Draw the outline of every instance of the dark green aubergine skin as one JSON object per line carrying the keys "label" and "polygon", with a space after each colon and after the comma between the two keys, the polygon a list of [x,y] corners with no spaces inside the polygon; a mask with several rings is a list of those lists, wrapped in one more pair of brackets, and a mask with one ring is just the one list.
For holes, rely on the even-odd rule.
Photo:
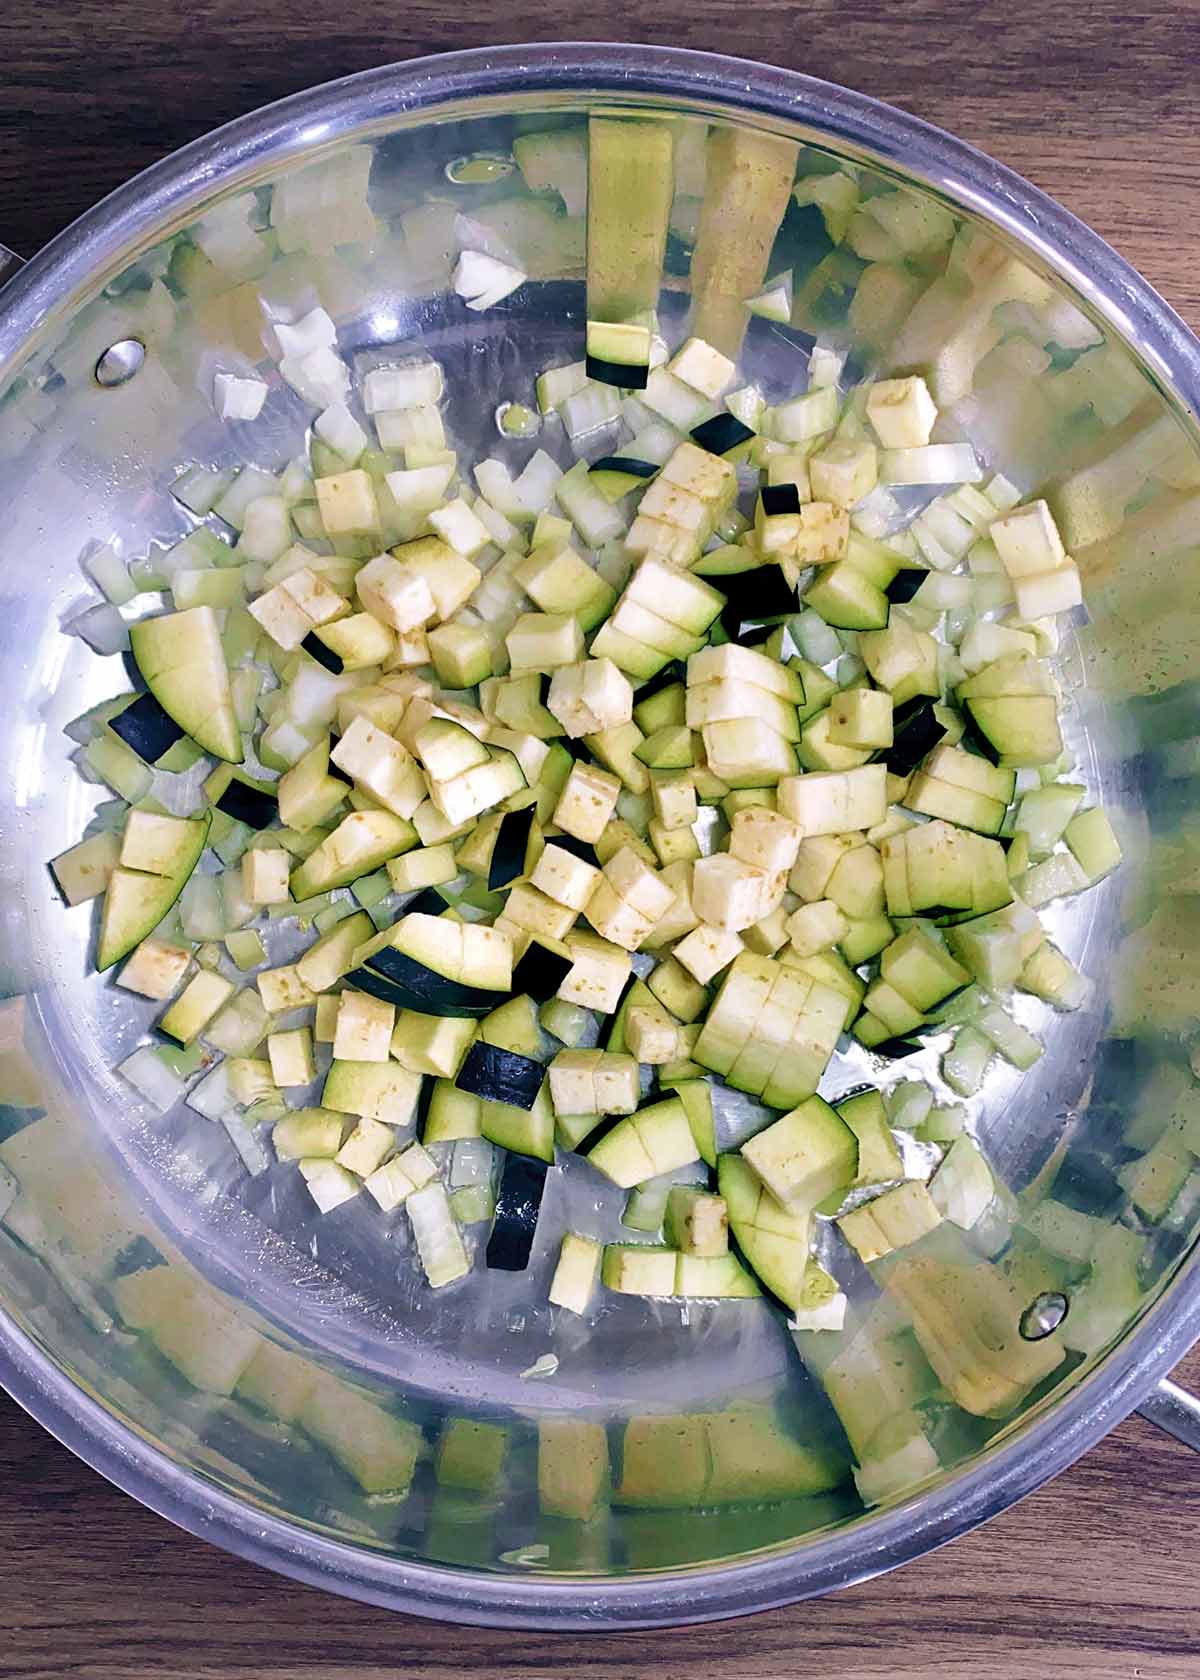
{"label": "dark green aubergine skin", "polygon": [[489,865],[488,888],[493,891],[506,886],[524,872],[526,850],[534,815],[534,807],[530,805],[518,810],[505,813],[496,836]]}
{"label": "dark green aubergine skin", "polygon": [[375,954],[368,963],[353,970],[346,978],[350,985],[401,1008],[425,1014],[479,1019],[493,1011],[506,998],[498,992],[469,986],[436,973],[390,947]]}
{"label": "dark green aubergine skin", "polygon": [[471,1045],[455,1079],[457,1088],[488,1101],[501,1102],[529,1111],[536,1101],[546,1073],[542,1064],[532,1059],[494,1045],[478,1041]]}
{"label": "dark green aubergine skin", "polygon": [[547,1163],[511,1152],[506,1160],[497,1196],[493,1228],[486,1250],[486,1265],[493,1270],[522,1271],[527,1268],[538,1221],[548,1170]]}
{"label": "dark green aubergine skin", "polygon": [[513,969],[512,982],[513,996],[526,994],[539,1004],[545,1003],[557,993],[573,966],[573,959],[548,947],[535,938]]}
{"label": "dark green aubergine skin", "polygon": [[154,696],[147,691],[134,698],[125,708],[109,721],[110,730],[149,765],[155,765],[186,733],[165,711]]}

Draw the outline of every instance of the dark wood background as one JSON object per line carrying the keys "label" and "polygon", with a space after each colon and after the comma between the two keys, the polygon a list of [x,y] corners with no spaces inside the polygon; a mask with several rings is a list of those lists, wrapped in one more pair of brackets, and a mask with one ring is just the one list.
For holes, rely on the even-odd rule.
{"label": "dark wood background", "polygon": [[[653,1672],[777,1680],[803,1671],[844,1680],[1190,1680],[1200,1675],[1200,1617],[1194,1564],[1200,1528],[1200,1461],[1135,1418],[1055,1483],[977,1533],[895,1575],[795,1609],[708,1629],[584,1639],[449,1629],[352,1605],[281,1581],[180,1533],[109,1488],[0,1397],[0,1675],[61,1680],[378,1680],[491,1670],[556,1680],[574,1671],[607,1680]],[[269,99],[360,68],[454,47],[525,40],[631,38],[755,57],[852,85],[951,129],[1032,178],[1108,237],[1194,325],[1200,325],[1200,12],[1194,0],[1067,6],[1052,0],[905,0],[722,3],[694,0],[567,5],[515,0],[497,17],[446,18],[443,5],[350,0],[319,8],[246,0],[0,0],[0,241],[27,254],[127,176],[208,129]],[[1200,1353],[1180,1373],[1200,1386]]]}

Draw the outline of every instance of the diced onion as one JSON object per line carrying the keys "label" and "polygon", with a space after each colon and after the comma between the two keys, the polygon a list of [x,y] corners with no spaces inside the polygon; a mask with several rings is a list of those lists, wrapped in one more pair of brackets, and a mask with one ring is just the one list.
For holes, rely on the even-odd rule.
{"label": "diced onion", "polygon": [[167,1113],[184,1094],[185,1083],[166,1067],[151,1047],[141,1047],[119,1064],[117,1070],[160,1113]]}
{"label": "diced onion", "polygon": [[366,412],[373,415],[382,411],[396,411],[438,403],[443,393],[444,381],[441,366],[432,360],[369,369],[363,380],[363,399]]}
{"label": "diced onion", "polygon": [[789,630],[804,658],[817,665],[824,665],[840,656],[843,649],[836,633],[815,611],[804,609],[787,622]]}
{"label": "diced onion", "polygon": [[200,941],[221,939],[225,931],[223,910],[217,877],[210,875],[193,875],[184,887],[178,902],[181,922],[187,938]]}
{"label": "diced onion", "polygon": [[331,347],[320,347],[300,356],[286,356],[279,362],[280,374],[304,401],[315,407],[324,408],[344,400],[350,388],[349,369]]}
{"label": "diced onion", "polygon": [[268,387],[265,381],[255,378],[246,378],[219,371],[214,377],[214,405],[219,416],[222,420],[249,421],[258,418],[268,394]]}
{"label": "diced onion", "polygon": [[547,453],[539,449],[534,454],[514,483],[513,488],[518,505],[529,513],[540,513],[548,507],[553,499],[556,485],[563,475],[562,470]]}
{"label": "diced onion", "polygon": [[248,506],[259,497],[277,494],[279,490],[278,480],[272,475],[255,466],[246,466],[236,476],[234,480],[212,505],[212,510],[217,516],[236,529],[241,529]]}
{"label": "diced onion", "polygon": [[218,1120],[238,1104],[230,1091],[227,1063],[221,1062],[194,1086],[186,1097],[186,1105],[210,1120]]}
{"label": "diced onion", "polygon": [[475,465],[474,475],[479,491],[496,510],[508,520],[521,519],[528,511],[517,492],[511,475],[504,463],[494,458],[486,458]]}
{"label": "diced onion", "polygon": [[621,405],[619,395],[613,387],[591,382],[580,391],[566,398],[559,404],[558,411],[572,444],[577,444],[609,426],[619,417]]}
{"label": "diced onion", "polygon": [[453,288],[472,310],[481,311],[493,306],[525,283],[527,275],[520,270],[482,252],[464,250],[460,255],[452,280]]}
{"label": "diced onion", "polygon": [[888,536],[904,523],[906,516],[901,505],[892,492],[882,485],[878,485],[858,502],[853,509],[852,520],[853,526],[867,536],[878,540]]}
{"label": "diced onion", "polygon": [[256,1177],[269,1170],[272,1160],[271,1154],[257,1132],[240,1117],[233,1115],[222,1115],[221,1122],[250,1176]]}
{"label": "diced onion", "polygon": [[521,1380],[535,1380],[553,1376],[558,1372],[560,1362],[558,1356],[552,1353],[546,1353],[538,1357],[533,1364],[518,1374]]}
{"label": "diced onion", "polygon": [[455,1143],[449,1173],[449,1185],[454,1188],[490,1182],[496,1160],[494,1146],[484,1138],[466,1138]]}
{"label": "diced onion", "polygon": [[313,423],[313,429],[317,436],[339,455],[349,467],[354,467],[368,444],[367,436],[344,402],[338,402],[323,411]]}
{"label": "diced onion", "polygon": [[337,330],[328,312],[318,306],[294,322],[277,321],[274,326],[281,358],[302,358],[315,351],[332,347],[337,343]]}
{"label": "diced onion", "polygon": [[118,607],[131,601],[137,592],[126,565],[110,546],[103,546],[84,557],[83,566],[105,595],[112,606]]}
{"label": "diced onion", "polygon": [[879,455],[879,478],[882,485],[925,484],[971,484],[981,482],[983,473],[971,444],[935,444],[922,447],[882,450]]}
{"label": "diced onion", "polygon": [[64,627],[68,633],[79,637],[98,654],[107,656],[126,651],[130,645],[128,627],[115,607],[109,604],[94,607],[70,619]]}

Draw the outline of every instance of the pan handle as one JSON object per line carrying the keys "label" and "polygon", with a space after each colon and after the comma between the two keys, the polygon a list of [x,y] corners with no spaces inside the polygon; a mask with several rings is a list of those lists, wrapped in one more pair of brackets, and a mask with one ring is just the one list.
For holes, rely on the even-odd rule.
{"label": "pan handle", "polygon": [[1163,1379],[1138,1408],[1139,1415],[1162,1429],[1193,1450],[1200,1452],[1200,1400],[1169,1379]]}

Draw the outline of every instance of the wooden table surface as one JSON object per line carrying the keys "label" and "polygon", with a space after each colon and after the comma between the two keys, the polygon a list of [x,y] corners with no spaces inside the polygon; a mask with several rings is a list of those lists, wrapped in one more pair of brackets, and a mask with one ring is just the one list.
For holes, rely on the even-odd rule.
{"label": "wooden table surface", "polygon": [[[0,1398],[0,1675],[95,1680],[354,1680],[451,1675],[482,1668],[555,1680],[573,1670],[604,1680],[661,1670],[768,1680],[810,1671],[832,1680],[1195,1680],[1200,1671],[1200,1610],[1195,1587],[1195,1549],[1200,1530],[1200,1461],[1135,1417],[1056,1483],[955,1545],[892,1576],[792,1610],[705,1629],[584,1640],[449,1629],[349,1604],[282,1581],[179,1533],[110,1488]],[[545,0],[511,0],[504,19],[449,20],[428,0],[397,6],[350,0],[317,10],[264,0],[3,0],[0,20],[0,240],[27,254],[112,187],[179,144],[269,99],[366,66],[461,46],[526,40],[635,38],[765,59],[854,86],[952,130],[1029,176],[1109,238],[1194,325],[1200,325],[1200,8],[1186,0],[1070,7],[1020,0],[985,8],[976,0],[759,1],[753,8],[704,0],[550,6]],[[1181,1372],[1200,1386],[1200,1353]]]}

